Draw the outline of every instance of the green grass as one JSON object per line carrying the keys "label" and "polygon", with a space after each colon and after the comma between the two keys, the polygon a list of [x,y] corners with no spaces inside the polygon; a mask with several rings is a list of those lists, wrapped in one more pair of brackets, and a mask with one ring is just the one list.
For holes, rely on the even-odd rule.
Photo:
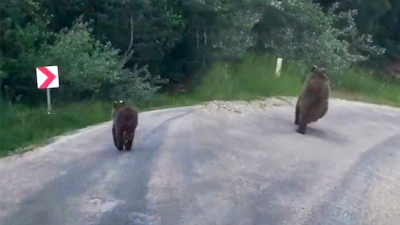
{"label": "green grass", "polygon": [[265,97],[277,95],[297,95],[302,86],[300,74],[304,74],[304,69],[292,63],[284,65],[280,77],[275,77],[275,65],[276,59],[272,57],[259,57],[253,56],[248,58],[243,62],[240,65],[228,67],[223,64],[216,64],[209,72],[203,81],[202,85],[197,89],[193,95],[194,98],[204,101],[216,99],[221,100],[252,100],[260,97]]}
{"label": "green grass", "polygon": [[99,102],[83,102],[69,105],[58,105],[54,106],[54,114],[48,115],[45,107],[31,108],[25,106],[17,105],[10,106],[2,105],[0,111],[1,115],[0,120],[0,127],[1,131],[0,136],[0,155],[2,156],[6,155],[11,151],[20,148],[27,147],[32,144],[42,144],[49,138],[62,134],[68,131],[77,129],[105,121],[110,119],[111,115],[111,111],[110,104]]}
{"label": "green grass", "polygon": [[[197,89],[191,93],[175,95],[158,95],[150,102],[136,107],[139,111],[143,111],[163,108],[193,105],[212,100],[252,100],[260,98],[280,95],[291,96],[297,96],[301,89],[304,79],[304,75],[308,73],[308,69],[291,62],[284,61],[280,78],[275,76],[275,68],[276,58],[268,56],[251,56],[238,65],[228,66],[222,63],[217,63],[210,69]],[[9,106],[2,104],[0,111],[0,156],[4,156],[19,149],[34,145],[44,144],[49,138],[63,134],[68,131],[74,130],[109,120],[111,119],[112,102],[82,102],[71,104],[60,104],[54,106],[54,114],[48,115],[44,107],[32,108],[17,105]],[[352,69],[341,75],[335,74],[330,74],[332,80],[339,85],[334,88],[333,97],[363,101],[379,104],[385,104],[400,107],[400,85],[377,77],[360,69]],[[129,105],[133,105],[132,101],[128,103]]]}
{"label": "green grass", "polygon": [[[207,101],[216,99],[223,100],[252,100],[261,97],[267,97],[280,95],[291,96],[297,96],[300,91],[305,80],[304,75],[308,74],[309,68],[296,64],[292,62],[284,61],[280,78],[275,76],[275,70],[276,58],[268,56],[253,56],[248,58],[238,66],[230,67],[226,67],[222,64],[216,64],[205,78],[202,84],[191,97],[200,101]],[[400,107],[400,84],[378,77],[382,77],[359,68],[353,68],[341,74],[329,74],[332,84],[335,84],[333,88],[333,97],[368,102],[378,104],[382,104]]]}
{"label": "green grass", "polygon": [[[68,104],[60,104],[54,105],[52,114],[48,115],[46,106],[32,108],[22,105],[10,105],[2,104],[0,108],[0,157],[17,152],[24,152],[46,143],[51,138],[65,133],[71,131],[92,125],[111,120],[112,106],[112,102],[92,101],[94,102],[84,102]],[[192,99],[181,96],[179,98],[171,96],[158,95],[149,103],[138,106],[134,106],[133,102],[127,102],[127,104],[133,106],[140,111],[144,111],[163,108],[190,105],[195,103]]]}
{"label": "green grass", "polygon": [[333,95],[335,97],[351,100],[355,100],[367,102],[377,104],[383,104],[393,106],[400,107],[400,84],[393,81],[389,81],[375,74],[367,72],[364,70],[358,68],[356,69],[352,69],[341,75],[336,75],[335,79],[340,81],[340,85],[335,91]]}

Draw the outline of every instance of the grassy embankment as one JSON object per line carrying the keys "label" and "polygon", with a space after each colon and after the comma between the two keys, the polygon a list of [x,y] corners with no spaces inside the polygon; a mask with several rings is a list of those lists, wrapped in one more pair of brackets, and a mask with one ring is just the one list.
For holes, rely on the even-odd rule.
{"label": "grassy embankment", "polygon": [[[170,107],[191,105],[211,100],[250,100],[262,97],[266,97],[279,95],[296,96],[300,90],[304,79],[301,75],[307,74],[309,68],[301,67],[291,63],[284,62],[281,77],[277,78],[274,74],[276,59],[261,57],[250,57],[244,62],[234,67],[227,67],[223,64],[216,64],[209,70],[202,83],[193,93],[175,96],[160,95],[148,104],[137,106],[141,112],[152,109]],[[9,106],[2,104],[0,111],[0,156],[4,156],[16,150],[43,143],[50,138],[66,132],[109,120],[111,116],[111,102],[82,102],[68,105],[64,104],[54,105],[54,115],[47,115],[45,107],[32,108],[18,105]],[[341,76],[336,75],[332,78],[340,82],[340,87],[334,89],[334,97],[396,106],[400,106],[400,84],[394,84],[377,78],[359,69],[352,70]]]}

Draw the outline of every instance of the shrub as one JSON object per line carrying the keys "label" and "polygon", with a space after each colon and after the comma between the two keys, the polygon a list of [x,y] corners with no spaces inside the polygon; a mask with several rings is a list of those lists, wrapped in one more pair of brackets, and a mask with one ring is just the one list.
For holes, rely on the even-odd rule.
{"label": "shrub", "polygon": [[90,26],[90,22],[83,22],[79,18],[74,24],[71,29],[64,29],[55,35],[55,43],[51,45],[44,45],[39,55],[39,59],[40,65],[59,65],[61,89],[63,99],[77,100],[88,98],[106,99],[115,98],[133,98],[139,101],[142,101],[151,96],[157,91],[165,80],[161,80],[159,76],[154,76],[148,71],[146,66],[141,68],[135,66],[133,70],[126,69],[124,66],[127,60],[132,55],[128,54],[121,56],[119,54],[119,50],[113,48],[109,42],[104,44],[93,38]]}
{"label": "shrub", "polygon": [[[261,22],[263,25],[257,28],[258,38],[270,52],[285,58],[305,61],[309,66],[313,64],[326,67],[331,71],[336,72],[347,68],[356,63],[364,61],[372,54],[384,54],[384,49],[373,45],[371,36],[363,34],[358,34],[354,20],[357,10],[352,10],[345,12],[336,12],[339,4],[334,4],[327,13],[323,12],[322,7],[309,1],[299,0],[285,0],[280,2],[274,1],[272,5],[268,7]],[[277,21],[275,24],[267,21],[272,20]]]}

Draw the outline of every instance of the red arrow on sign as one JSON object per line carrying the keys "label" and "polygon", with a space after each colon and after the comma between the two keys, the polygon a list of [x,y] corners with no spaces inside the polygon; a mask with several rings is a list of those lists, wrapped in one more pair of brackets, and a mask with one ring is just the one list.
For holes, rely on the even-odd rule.
{"label": "red arrow on sign", "polygon": [[56,77],[56,76],[45,67],[38,67],[38,68],[43,74],[47,76],[47,78],[39,88],[40,89],[46,89],[53,81]]}

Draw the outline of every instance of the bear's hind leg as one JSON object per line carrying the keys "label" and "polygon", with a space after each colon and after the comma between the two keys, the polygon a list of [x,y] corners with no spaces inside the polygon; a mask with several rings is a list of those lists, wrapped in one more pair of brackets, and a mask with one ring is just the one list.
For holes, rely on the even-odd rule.
{"label": "bear's hind leg", "polygon": [[116,135],[115,127],[113,124],[112,131],[113,141],[116,148],[117,146],[117,142],[116,138],[117,140]]}
{"label": "bear's hind leg", "polygon": [[295,114],[295,125],[299,125],[300,121],[300,108],[298,104],[296,105]]}
{"label": "bear's hind leg", "polygon": [[129,139],[128,141],[127,139],[126,146],[126,150],[129,151],[131,150],[132,144],[134,139],[135,133],[134,131],[132,135]]}
{"label": "bear's hind leg", "polygon": [[133,140],[128,140],[126,143],[126,150],[129,151],[131,150]]}
{"label": "bear's hind leg", "polygon": [[304,135],[307,127],[308,122],[308,118],[306,117],[307,118],[303,118],[300,123],[299,128],[298,126],[297,132]]}
{"label": "bear's hind leg", "polygon": [[116,130],[116,134],[115,137],[116,135],[115,141],[116,141],[115,145],[118,150],[121,151],[123,150],[123,132],[119,129]]}

